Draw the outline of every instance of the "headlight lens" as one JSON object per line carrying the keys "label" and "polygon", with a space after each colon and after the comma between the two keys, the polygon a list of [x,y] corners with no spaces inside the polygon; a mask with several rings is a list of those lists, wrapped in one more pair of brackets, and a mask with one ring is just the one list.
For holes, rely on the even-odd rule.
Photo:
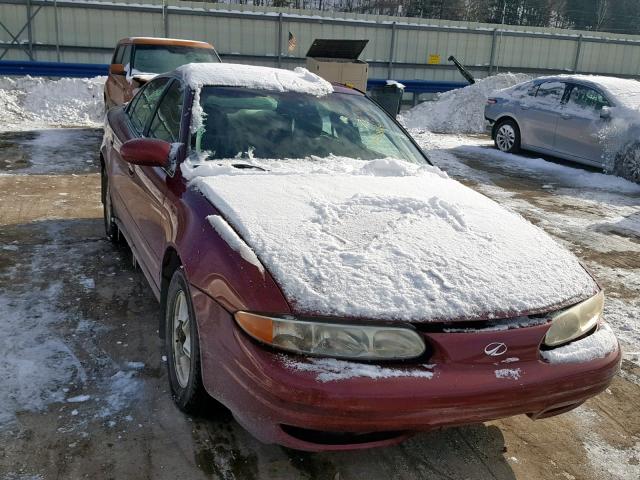
{"label": "headlight lens", "polygon": [[235,314],[235,320],[244,331],[257,340],[281,349],[293,352],[341,358],[364,359],[405,359],[418,357],[424,353],[426,346],[418,333],[407,328],[375,326],[345,325],[265,316],[241,311]]}
{"label": "headlight lens", "polygon": [[553,347],[566,343],[583,335],[596,326],[602,316],[604,305],[604,294],[601,290],[599,293],[587,300],[554,315],[552,319],[552,324],[546,334],[544,342],[546,346]]}

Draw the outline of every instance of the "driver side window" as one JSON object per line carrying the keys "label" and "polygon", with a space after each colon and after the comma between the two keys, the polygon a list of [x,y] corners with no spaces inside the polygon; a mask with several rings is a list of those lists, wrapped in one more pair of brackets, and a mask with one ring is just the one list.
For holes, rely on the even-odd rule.
{"label": "driver side window", "polygon": [[184,91],[180,82],[176,80],[168,87],[167,91],[159,105],[151,124],[148,135],[153,138],[161,139],[170,143],[177,142],[179,139],[183,100],[183,93]]}
{"label": "driver side window", "polygon": [[132,102],[130,107],[127,112],[133,126],[136,131],[140,136],[144,135],[146,126],[147,126],[166,87],[169,79],[165,78],[162,78],[152,81],[140,90]]}

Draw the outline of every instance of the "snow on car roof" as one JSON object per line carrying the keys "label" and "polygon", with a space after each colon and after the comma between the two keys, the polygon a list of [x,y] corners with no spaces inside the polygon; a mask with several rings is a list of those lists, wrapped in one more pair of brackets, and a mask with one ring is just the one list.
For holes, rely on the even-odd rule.
{"label": "snow on car roof", "polygon": [[250,65],[223,63],[199,63],[195,64],[188,64],[180,67],[176,70],[183,78],[188,85],[195,89],[205,86],[231,86],[283,92],[287,91],[301,93],[306,93],[316,96],[323,96],[333,92],[333,87],[329,82],[303,68],[298,67],[294,70],[289,70]]}

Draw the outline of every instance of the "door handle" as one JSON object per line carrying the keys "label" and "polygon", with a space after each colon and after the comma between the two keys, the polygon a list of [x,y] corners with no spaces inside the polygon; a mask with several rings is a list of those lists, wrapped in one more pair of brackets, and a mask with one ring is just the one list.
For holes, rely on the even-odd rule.
{"label": "door handle", "polygon": [[523,104],[521,103],[520,105],[521,109],[526,110],[527,110],[531,107],[527,104]]}
{"label": "door handle", "polygon": [[566,113],[562,113],[561,116],[564,119],[569,119],[573,117],[570,114]]}

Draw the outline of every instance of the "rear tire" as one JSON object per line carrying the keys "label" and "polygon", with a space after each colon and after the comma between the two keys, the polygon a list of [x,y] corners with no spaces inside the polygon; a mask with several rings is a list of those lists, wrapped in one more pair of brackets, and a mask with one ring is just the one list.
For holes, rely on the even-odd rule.
{"label": "rear tire", "polygon": [[636,183],[640,183],[640,142],[635,142],[627,146],[623,151],[622,151],[616,155],[614,170],[613,174],[620,176]]}
{"label": "rear tire", "polygon": [[512,119],[504,119],[506,120],[499,121],[495,127],[494,142],[497,149],[506,153],[516,153],[520,151],[520,133],[518,125]]}
{"label": "rear tire", "polygon": [[168,375],[173,400],[180,410],[186,413],[196,413],[202,410],[205,405],[211,401],[203,386],[201,368],[197,325],[192,304],[187,281],[182,267],[178,267],[174,272],[167,292],[165,308],[165,348],[167,356]]}

